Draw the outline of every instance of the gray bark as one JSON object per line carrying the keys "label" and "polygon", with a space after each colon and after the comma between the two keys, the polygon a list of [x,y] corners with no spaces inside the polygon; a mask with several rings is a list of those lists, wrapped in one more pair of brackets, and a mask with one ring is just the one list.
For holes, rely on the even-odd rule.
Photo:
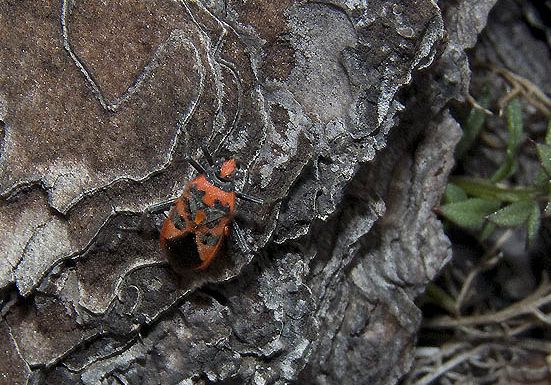
{"label": "gray bark", "polygon": [[[0,288],[2,295],[0,329],[0,384],[246,384],[392,384],[408,370],[421,313],[413,301],[450,257],[449,243],[433,211],[442,193],[460,131],[446,104],[466,93],[470,74],[465,50],[473,46],[494,1],[457,1],[442,10],[431,0],[402,2],[341,0],[306,2],[230,1],[148,2],[18,1],[0,0],[0,116],[2,123],[0,170]],[[206,146],[216,157],[237,156],[246,172],[237,187],[264,200],[262,205],[239,201],[240,223],[252,252],[244,253],[230,236],[226,249],[205,272],[176,273],[159,250],[157,229],[164,218],[161,213],[149,216],[149,231],[134,232],[123,229],[137,225],[144,209],[178,195],[195,172],[185,160],[200,157],[200,146]]]}

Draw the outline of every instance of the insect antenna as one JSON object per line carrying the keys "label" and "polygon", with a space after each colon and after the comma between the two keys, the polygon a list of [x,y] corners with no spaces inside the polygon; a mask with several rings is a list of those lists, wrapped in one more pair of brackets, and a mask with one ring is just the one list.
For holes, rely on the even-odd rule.
{"label": "insect antenna", "polygon": [[210,153],[206,147],[202,146],[201,145],[201,149],[205,158],[210,166],[212,167],[214,164],[213,158],[212,157]]}
{"label": "insect antenna", "polygon": [[204,167],[196,161],[194,159],[190,158],[188,161],[192,167],[196,169],[198,173],[202,174],[206,174],[206,171]]}

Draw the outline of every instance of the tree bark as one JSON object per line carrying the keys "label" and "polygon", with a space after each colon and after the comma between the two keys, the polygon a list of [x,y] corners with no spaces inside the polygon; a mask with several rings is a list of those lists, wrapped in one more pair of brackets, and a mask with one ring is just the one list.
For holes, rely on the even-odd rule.
{"label": "tree bark", "polygon": [[[276,1],[85,2],[81,0],[9,2],[0,0],[0,116],[2,123],[0,170],[0,259],[1,321],[0,384],[287,384],[393,384],[408,370],[421,314],[414,301],[450,257],[449,243],[434,213],[453,163],[453,148],[460,135],[459,125],[449,113],[448,102],[466,95],[470,74],[465,50],[473,46],[494,0],[444,2],[442,10],[430,0],[404,2],[339,0],[306,2]],[[236,188],[264,200],[262,206],[240,200],[238,219],[251,252],[241,250],[231,235],[224,250],[206,271],[176,272],[159,251],[158,229],[164,218],[162,212],[149,215],[141,231],[132,231],[149,207],[177,196],[196,173],[186,160],[201,160],[201,147],[206,147],[216,158],[237,157],[244,171]]]}

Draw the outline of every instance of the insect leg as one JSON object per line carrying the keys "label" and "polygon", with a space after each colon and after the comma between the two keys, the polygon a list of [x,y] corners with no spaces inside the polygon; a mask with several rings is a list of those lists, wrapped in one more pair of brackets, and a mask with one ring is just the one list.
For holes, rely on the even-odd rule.
{"label": "insect leg", "polygon": [[201,146],[201,149],[205,158],[210,166],[213,166],[214,164],[213,158],[212,157],[207,148],[203,146]]}
{"label": "insect leg", "polygon": [[237,223],[236,221],[232,221],[232,225],[233,233],[235,234],[238,245],[244,254],[249,254],[251,250],[250,249],[245,239],[241,229]]}
{"label": "insect leg", "polygon": [[137,225],[132,227],[120,227],[121,230],[127,231],[131,231],[142,232],[145,228],[145,224],[151,215],[152,214],[157,213],[168,210],[174,203],[176,199],[173,198],[168,200],[157,203],[146,208],[141,215]]}
{"label": "insect leg", "polygon": [[206,172],[205,168],[196,161],[195,160],[190,158],[188,161],[192,167],[196,169],[198,173],[202,174],[206,174]]}
{"label": "insect leg", "polygon": [[241,199],[244,200],[259,204],[263,204],[265,202],[261,199],[241,192],[236,192],[236,196]]}
{"label": "insect leg", "polygon": [[165,211],[173,205],[176,200],[176,198],[173,198],[157,203],[146,208],[145,212],[150,213],[148,214],[156,213],[161,211]]}

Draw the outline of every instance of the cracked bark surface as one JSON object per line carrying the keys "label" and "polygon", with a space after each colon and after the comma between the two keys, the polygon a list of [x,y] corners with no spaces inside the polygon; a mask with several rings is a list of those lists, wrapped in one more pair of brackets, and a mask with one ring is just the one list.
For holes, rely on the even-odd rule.
{"label": "cracked bark surface", "polygon": [[[0,1],[0,114],[1,124],[0,183],[0,259],[1,321],[0,384],[174,384],[241,383],[392,384],[409,368],[420,312],[413,301],[449,258],[449,244],[432,209],[440,200],[460,129],[445,103],[464,94],[470,77],[465,50],[473,46],[494,1],[458,1],[442,10],[430,0],[360,2],[345,0],[305,2],[223,1],[9,1]],[[177,274],[160,254],[157,231],[164,216],[151,215],[147,232],[124,231],[138,223],[144,209],[177,195],[195,174],[186,159],[200,157],[200,146],[205,146],[217,157],[237,156],[246,172],[237,184],[240,190],[265,200],[261,207],[240,201],[241,225],[252,252],[244,254],[230,236],[226,251],[205,272]]]}

